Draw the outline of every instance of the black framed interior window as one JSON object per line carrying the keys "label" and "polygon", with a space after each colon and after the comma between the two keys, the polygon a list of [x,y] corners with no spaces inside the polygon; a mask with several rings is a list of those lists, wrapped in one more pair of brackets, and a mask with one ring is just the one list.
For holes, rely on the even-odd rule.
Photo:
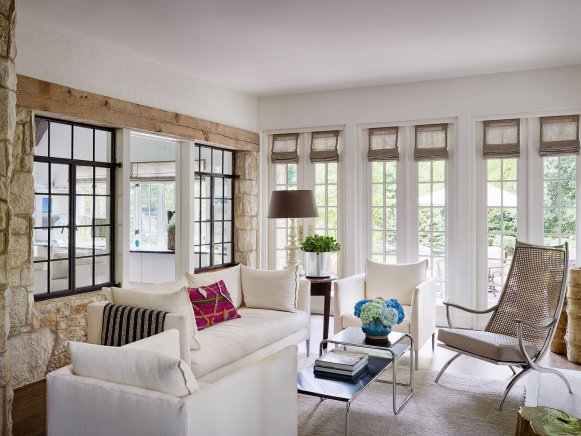
{"label": "black framed interior window", "polygon": [[34,293],[37,300],[96,290],[112,284],[114,280],[114,225],[115,147],[114,130],[82,124],[40,117],[35,117],[36,139],[33,169],[35,190],[33,244]]}
{"label": "black framed interior window", "polygon": [[195,270],[234,264],[234,221],[233,198],[234,177],[233,173],[234,155],[233,151],[197,144],[195,148],[195,168],[194,211],[194,242]]}

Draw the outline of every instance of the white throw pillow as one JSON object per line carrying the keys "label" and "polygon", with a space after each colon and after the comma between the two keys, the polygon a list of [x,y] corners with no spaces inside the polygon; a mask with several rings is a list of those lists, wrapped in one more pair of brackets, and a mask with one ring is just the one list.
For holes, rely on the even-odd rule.
{"label": "white throw pillow", "polygon": [[268,309],[292,312],[296,312],[297,304],[299,278],[298,271],[298,267],[281,270],[260,270],[241,265],[241,277],[242,289],[245,305],[249,308]]}
{"label": "white throw pillow", "polygon": [[187,282],[183,279],[182,282],[186,284],[175,290],[175,287],[164,288],[162,284],[135,289],[111,288],[114,303],[135,307],[158,310],[168,312],[184,315],[188,329],[191,334],[190,339],[190,349],[197,350],[201,347],[198,340],[198,333],[193,310],[187,290]]}
{"label": "white throw pillow", "polygon": [[72,341],[68,341],[68,349],[73,367],[73,371],[76,375],[161,392],[181,398],[188,396],[199,389],[198,383],[187,364],[180,359],[157,351],[131,348],[103,346]]}
{"label": "white throw pillow", "polygon": [[241,265],[236,265],[236,266],[213,272],[193,274],[189,273],[189,272],[185,275],[190,287],[208,286],[223,280],[229,293],[232,298],[232,302],[237,309],[241,307],[243,302],[241,279]]}
{"label": "white throw pillow", "polygon": [[366,298],[371,299],[381,297],[386,299],[393,298],[397,299],[400,304],[410,306],[414,289],[425,280],[428,260],[410,264],[384,264],[371,261],[367,258],[366,269],[366,275],[365,279],[366,283]]}

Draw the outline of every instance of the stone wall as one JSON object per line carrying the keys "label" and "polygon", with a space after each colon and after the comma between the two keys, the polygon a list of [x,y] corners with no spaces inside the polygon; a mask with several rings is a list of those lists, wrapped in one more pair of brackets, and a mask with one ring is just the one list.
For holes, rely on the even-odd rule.
{"label": "stone wall", "polygon": [[9,203],[10,181],[10,157],[16,124],[16,75],[14,62],[16,55],[15,36],[16,12],[14,0],[2,0],[0,4],[0,434],[11,434],[12,422],[11,417],[12,391],[10,382],[11,378],[11,362],[10,355],[7,351],[7,340],[10,327],[10,307],[11,293],[8,280],[9,237],[10,216]]}
{"label": "stone wall", "polygon": [[70,363],[66,348],[66,340],[86,341],[86,307],[90,303],[106,299],[104,292],[95,292],[48,300],[35,303],[33,294],[32,243],[34,197],[33,158],[35,139],[34,118],[32,110],[16,107],[16,127],[10,157],[9,173],[10,177],[9,204],[10,208],[8,257],[9,313],[10,326],[7,346],[12,365],[11,387],[16,388],[44,378],[46,373]]}
{"label": "stone wall", "polygon": [[253,267],[257,267],[258,263],[258,226],[259,184],[258,153],[254,152],[237,152],[235,160],[235,173],[238,177],[235,181],[234,212],[235,228],[235,261]]}

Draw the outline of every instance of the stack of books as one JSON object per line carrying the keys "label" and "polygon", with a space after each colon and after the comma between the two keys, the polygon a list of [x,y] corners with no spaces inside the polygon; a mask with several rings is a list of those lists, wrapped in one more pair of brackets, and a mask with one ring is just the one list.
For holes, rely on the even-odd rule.
{"label": "stack of books", "polygon": [[314,370],[316,376],[326,377],[348,381],[354,381],[367,371],[368,365],[368,354],[362,353],[332,349],[316,360]]}

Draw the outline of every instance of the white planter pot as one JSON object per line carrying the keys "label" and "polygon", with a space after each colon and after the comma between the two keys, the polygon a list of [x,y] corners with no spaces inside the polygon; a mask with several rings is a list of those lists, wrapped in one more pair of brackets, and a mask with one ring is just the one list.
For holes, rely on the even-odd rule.
{"label": "white planter pot", "polygon": [[332,275],[331,268],[331,252],[326,252],[318,254],[314,252],[305,252],[305,271],[307,277],[328,277]]}

